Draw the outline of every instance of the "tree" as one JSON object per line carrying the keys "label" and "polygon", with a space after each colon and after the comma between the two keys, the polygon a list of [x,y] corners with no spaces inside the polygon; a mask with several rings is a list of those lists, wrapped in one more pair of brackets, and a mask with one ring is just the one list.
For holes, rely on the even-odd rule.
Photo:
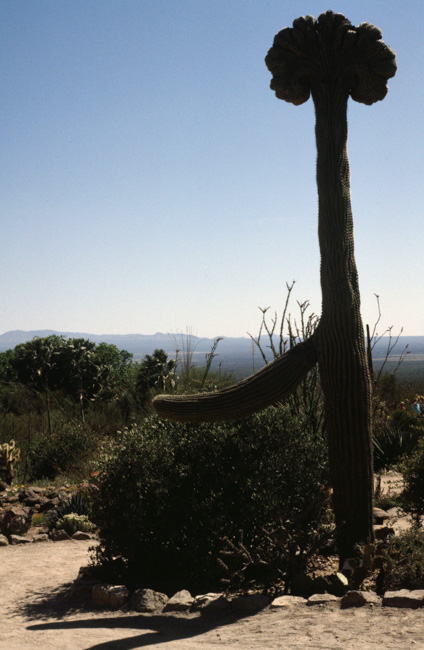
{"label": "tree", "polygon": [[12,369],[16,374],[17,381],[39,392],[60,391],[63,395],[76,401],[96,399],[100,396],[112,399],[128,380],[133,355],[124,350],[119,350],[115,345],[104,343],[96,344],[88,339],[80,338],[67,339],[61,336],[53,335],[42,338],[36,337],[30,341],[16,347],[9,361]]}
{"label": "tree", "polygon": [[139,367],[136,380],[136,385],[137,389],[141,394],[145,400],[152,389],[162,391],[169,387],[175,387],[176,381],[176,360],[172,359],[168,360],[168,354],[162,349],[155,349],[152,355],[146,354]]}
{"label": "tree", "polygon": [[360,312],[360,299],[354,249],[347,139],[347,98],[370,105],[384,98],[387,92],[386,81],[396,73],[395,53],[382,42],[380,30],[367,22],[355,27],[342,15],[327,11],[316,19],[311,16],[297,18],[291,27],[278,32],[266,58],[266,63],[273,76],[271,87],[279,98],[299,106],[312,95],[316,114],[317,180],[319,203],[319,239],[321,258],[322,312],[319,325],[313,335],[252,376],[233,387],[214,394],[183,397],[163,396],[155,398],[154,407],[160,415],[186,421],[232,419],[245,416],[283,398],[293,390],[308,371],[318,363],[325,402],[325,416],[340,563],[354,554],[356,545],[373,539],[372,503],[373,489],[371,436],[371,385]]}

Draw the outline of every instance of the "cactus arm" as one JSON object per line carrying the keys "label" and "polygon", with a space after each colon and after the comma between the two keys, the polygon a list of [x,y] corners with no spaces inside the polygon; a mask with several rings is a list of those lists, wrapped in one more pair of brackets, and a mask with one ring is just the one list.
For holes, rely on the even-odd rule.
{"label": "cactus arm", "polygon": [[176,421],[196,423],[240,419],[282,400],[294,390],[299,383],[315,365],[317,360],[313,336],[306,341],[299,344],[267,365],[255,374],[230,387],[214,393],[205,393],[190,395],[159,395],[153,401],[153,406],[158,415]]}

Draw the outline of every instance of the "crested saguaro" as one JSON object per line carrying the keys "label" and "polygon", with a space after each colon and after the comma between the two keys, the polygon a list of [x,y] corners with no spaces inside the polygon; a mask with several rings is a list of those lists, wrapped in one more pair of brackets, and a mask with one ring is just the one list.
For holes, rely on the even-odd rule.
{"label": "crested saguaro", "polygon": [[325,417],[340,564],[355,553],[355,545],[373,539],[372,503],[373,479],[371,433],[371,383],[365,348],[357,272],[354,254],[353,223],[351,206],[349,165],[347,151],[347,107],[349,96],[354,100],[369,105],[384,98],[387,92],[387,82],[396,72],[395,54],[381,39],[380,29],[367,23],[354,27],[343,15],[327,11],[316,19],[311,16],[301,17],[277,34],[265,60],[272,75],[271,88],[278,98],[299,106],[311,97],[315,105],[316,125],[318,209],[318,228],[321,262],[322,311],[319,324],[311,338],[299,344],[255,374],[232,387],[215,393],[186,396],[158,396],[153,403],[158,415],[180,421],[199,422],[241,418],[283,399],[294,390],[306,373],[318,363],[325,404]]}

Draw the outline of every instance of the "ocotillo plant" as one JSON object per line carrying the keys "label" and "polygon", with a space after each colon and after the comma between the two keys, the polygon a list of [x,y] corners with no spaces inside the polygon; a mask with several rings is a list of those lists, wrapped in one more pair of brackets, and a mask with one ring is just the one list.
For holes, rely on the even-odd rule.
{"label": "ocotillo plant", "polygon": [[296,105],[304,103],[312,96],[316,113],[317,180],[319,203],[319,239],[321,259],[322,312],[319,325],[311,338],[301,343],[255,374],[231,388],[217,393],[178,398],[161,396],[154,401],[154,407],[160,415],[182,421],[201,421],[239,418],[284,398],[314,365],[318,363],[325,403],[325,416],[340,562],[354,555],[356,545],[373,539],[372,510],[371,383],[365,348],[354,247],[347,140],[347,105],[349,97],[368,106],[384,98],[387,92],[387,82],[396,72],[395,54],[381,39],[381,30],[367,23],[355,27],[342,15],[328,11],[316,19],[311,16],[296,18],[292,28],[285,28],[277,34],[265,60],[272,75],[271,87],[279,98]]}

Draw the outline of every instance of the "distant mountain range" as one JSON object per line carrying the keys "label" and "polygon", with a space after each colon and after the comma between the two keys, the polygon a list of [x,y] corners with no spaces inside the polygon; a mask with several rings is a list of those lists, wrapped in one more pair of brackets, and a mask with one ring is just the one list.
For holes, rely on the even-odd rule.
{"label": "distant mountain range", "polygon": [[[177,348],[184,349],[187,339],[187,334],[167,334],[159,332],[153,335],[131,334],[120,335],[114,334],[97,335],[88,333],[72,332],[62,332],[54,330],[34,330],[30,331],[14,330],[0,335],[0,352],[12,349],[17,345],[31,340],[35,337],[46,337],[54,334],[70,338],[81,338],[88,339],[96,343],[103,342],[116,345],[120,349],[124,349],[133,354],[135,361],[139,360],[146,354],[151,354],[157,347],[165,350],[170,357],[175,357]],[[223,337],[218,346],[212,368],[217,368],[220,363],[223,371],[233,372],[236,377],[246,376],[263,366],[263,360],[259,351],[249,337]],[[424,336],[401,336],[391,355],[391,361],[386,370],[391,369],[397,362],[398,357],[407,345],[409,353],[403,366],[404,370],[414,362],[414,371],[419,367],[424,377]],[[211,350],[215,339],[198,337],[191,334],[191,346],[194,350],[193,360],[196,365],[201,366],[205,364],[205,357]],[[377,367],[385,356],[389,341],[389,337],[383,337],[375,346],[373,350],[373,359]],[[264,337],[261,341],[268,358],[272,360],[272,355],[267,346],[268,340]]]}
{"label": "distant mountain range", "polygon": [[[110,334],[99,335],[79,332],[67,332],[52,330],[34,330],[30,331],[14,330],[0,335],[0,352],[12,349],[21,343],[29,341],[36,337],[47,337],[51,335],[57,335],[69,338],[84,338],[96,343],[104,342],[125,350],[133,354],[134,360],[139,361],[145,354],[150,354],[157,348],[163,349],[171,357],[175,358],[177,349],[187,348],[187,334],[168,334],[159,332],[153,335],[131,334],[120,335]],[[212,365],[215,369],[222,362],[221,366],[224,371],[232,371],[237,377],[251,374],[253,370],[262,367],[263,363],[259,351],[255,350],[254,359],[252,359],[252,343],[249,337],[222,337],[216,352],[216,356]],[[206,362],[205,356],[211,351],[215,339],[198,337],[190,334],[191,341],[190,346],[194,349],[193,360],[196,365],[203,366]]]}

